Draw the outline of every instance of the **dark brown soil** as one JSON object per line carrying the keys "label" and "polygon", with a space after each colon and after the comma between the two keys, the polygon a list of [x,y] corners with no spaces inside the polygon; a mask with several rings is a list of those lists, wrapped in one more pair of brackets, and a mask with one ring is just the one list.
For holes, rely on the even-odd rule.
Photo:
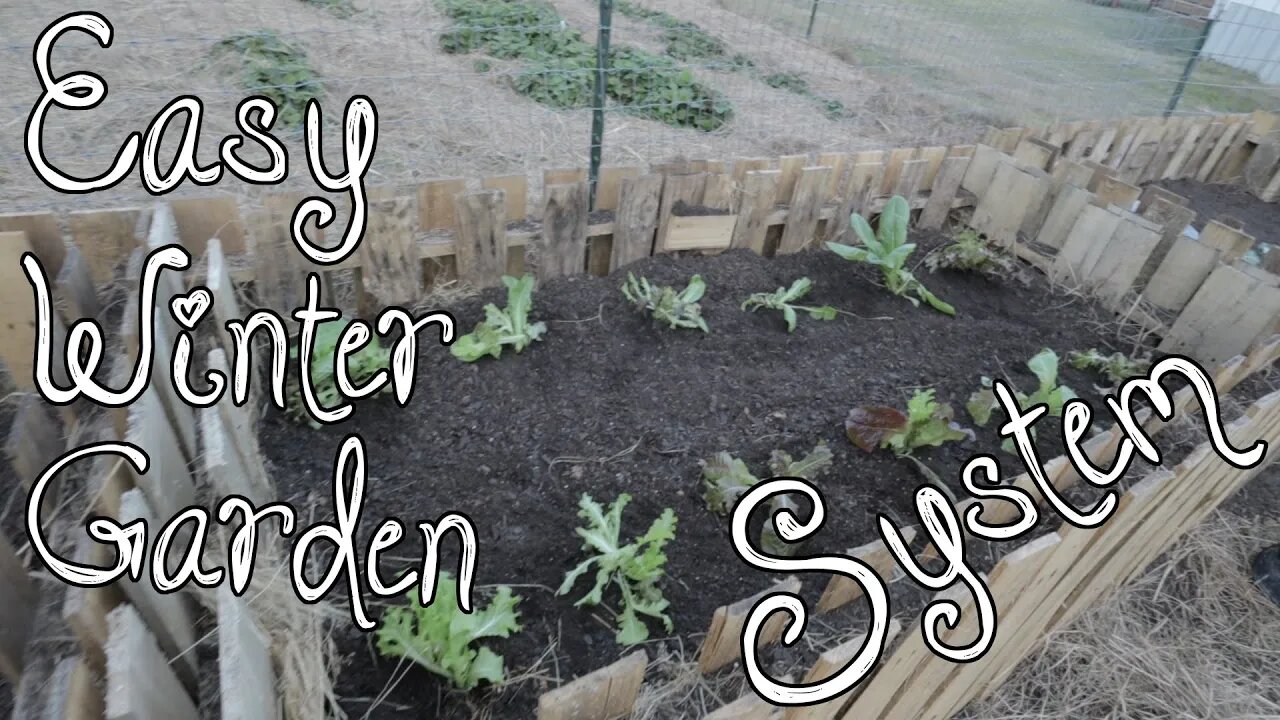
{"label": "dark brown soil", "polygon": [[[1023,363],[1045,346],[1060,352],[1108,345],[1090,323],[1092,306],[1051,293],[1038,275],[1031,287],[951,273],[920,275],[933,291],[958,308],[953,319],[877,288],[878,273],[819,250],[768,260],[740,250],[713,257],[649,259],[620,270],[681,288],[697,272],[709,285],[702,309],[712,333],[661,328],[631,309],[619,293],[620,277],[562,279],[538,289],[533,319],[549,323],[546,339],[522,354],[465,366],[442,348],[425,342],[419,358],[419,384],[409,408],[399,409],[387,398],[364,403],[345,425],[312,431],[275,414],[264,421],[263,444],[282,497],[302,505],[316,501],[320,517],[330,517],[332,460],[344,435],[358,432],[367,443],[369,483],[362,530],[366,536],[384,515],[411,523],[433,520],[449,510],[467,513],[481,530],[478,583],[518,585],[524,633],[490,645],[506,657],[509,675],[525,672],[553,645],[555,656],[541,667],[564,681],[606,665],[625,652],[614,643],[609,611],[573,608],[586,583],[564,599],[552,595],[566,571],[583,560],[575,532],[577,500],[585,492],[604,502],[630,492],[625,531],[640,533],[666,506],[680,517],[663,586],[686,651],[692,654],[716,607],[757,593],[776,579],[743,565],[731,549],[725,519],[710,514],[702,501],[699,460],[726,449],[763,474],[771,450],[802,453],[823,440],[835,451],[835,467],[819,480],[827,500],[828,522],[807,551],[838,551],[870,541],[877,512],[915,522],[909,499],[922,477],[887,453],[865,454],[843,436],[843,419],[854,404],[904,405],[914,388],[931,387],[968,423],[963,404],[983,375],[1003,377],[1030,391],[1036,382]],[[370,716],[376,718],[471,718],[477,703],[500,702],[486,708],[495,717],[528,718],[543,683],[527,682],[487,696],[450,696],[436,677],[414,669]],[[339,679],[349,714],[361,718],[392,675],[397,662],[376,657],[371,639],[350,629],[339,640],[348,662]],[[779,288],[804,275],[814,280],[811,305],[829,304],[858,316],[822,323],[803,316],[794,334],[788,334],[778,312],[743,313],[739,305],[749,294]],[[979,429],[976,443],[923,452],[922,458],[949,481],[976,452],[996,453],[1012,476],[1019,468],[989,428]],[[468,331],[486,302],[500,301],[500,291],[491,290],[449,309]],[[1064,366],[1061,381],[1095,404],[1094,378]],[[1039,429],[1044,458],[1059,454],[1058,423],[1050,419]],[[414,561],[421,550],[408,543],[397,554]],[[920,237],[921,257],[940,237]],[[805,589],[821,590],[826,578],[812,578]]]}
{"label": "dark brown soil", "polygon": [[1243,222],[1245,232],[1255,237],[1257,241],[1280,246],[1280,205],[1261,201],[1240,186],[1202,183],[1191,180],[1163,181],[1159,186],[1189,199],[1191,208],[1198,214],[1192,225],[1201,231],[1208,222],[1227,215]]}

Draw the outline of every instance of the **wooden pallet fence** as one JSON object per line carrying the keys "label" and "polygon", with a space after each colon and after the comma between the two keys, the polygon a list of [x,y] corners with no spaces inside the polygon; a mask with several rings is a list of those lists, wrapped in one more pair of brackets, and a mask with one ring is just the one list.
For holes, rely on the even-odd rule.
{"label": "wooden pallet fence", "polygon": [[217,589],[217,611],[221,720],[269,720],[280,717],[280,700],[277,691],[269,637],[256,624],[244,602],[235,596],[227,585],[223,585]]}
{"label": "wooden pallet fence", "polygon": [[132,606],[125,604],[113,610],[109,616],[110,640],[107,650],[106,707],[105,720],[197,720],[199,716],[196,704],[169,662],[142,616]]}
{"label": "wooden pallet fence", "polygon": [[[882,540],[876,540],[849,551],[846,554],[867,564],[881,578],[897,578],[897,561]],[[820,599],[817,607],[819,612],[831,612],[845,606],[862,596],[861,586],[849,578],[839,575],[833,575]],[[915,528],[905,528],[902,532],[903,543],[909,545],[915,540],[917,532]]]}
{"label": "wooden pallet fence", "polygon": [[631,715],[643,680],[648,661],[645,651],[639,649],[611,665],[584,676],[566,685],[543,694],[538,698],[537,720],[614,720]]}
{"label": "wooden pallet fence", "polygon": [[[798,578],[790,577],[769,590],[726,606],[722,606],[715,611],[707,634],[699,651],[698,662],[699,670],[704,674],[713,672],[740,659],[741,655],[742,629],[751,610],[760,599],[766,595],[782,592],[797,594],[802,584]],[[785,627],[784,616],[776,615],[766,622],[761,631],[758,641],[760,648],[772,644],[780,638]]]}
{"label": "wooden pallet fence", "polygon": [[[1111,520],[1103,527],[1088,531],[1064,523],[1057,532],[1040,538],[1007,555],[988,575],[988,584],[997,603],[1001,625],[993,648],[978,663],[954,664],[937,657],[925,648],[919,635],[908,636],[842,716],[846,718],[885,717],[949,718],[974,699],[993,691],[1052,629],[1064,626],[1090,605],[1146,566],[1257,471],[1237,470],[1217,457],[1206,444],[1173,471],[1158,469],[1123,495]],[[1280,396],[1280,392],[1256,402],[1247,414],[1228,428],[1234,446],[1244,448],[1259,438],[1273,443],[1280,438]],[[972,598],[963,599],[960,626],[942,631],[943,641],[971,638],[974,613]]]}
{"label": "wooden pallet fence", "polygon": [[[866,634],[862,633],[822,652],[803,678],[805,683],[814,683],[833,676],[852,661],[861,650],[866,642]],[[803,707],[788,708],[783,715],[783,720],[833,720],[841,715],[844,711],[861,693],[861,686],[840,697],[819,704]],[[891,619],[886,632],[884,648],[893,648],[902,631],[902,623],[896,619]]]}
{"label": "wooden pallet fence", "polygon": [[[1243,278],[1234,295],[1215,295],[1218,285],[1201,294],[1197,311],[1204,318],[1213,314],[1205,308],[1219,301],[1218,313],[1243,312],[1236,308],[1259,307],[1258,311],[1232,331],[1197,332],[1194,314],[1180,325],[1180,340],[1165,343],[1204,361],[1220,361],[1245,351],[1251,344],[1270,337],[1274,323],[1269,314],[1280,279],[1260,268],[1236,266],[1238,259],[1254,242],[1237,222],[1224,218],[1209,223],[1198,240],[1181,234],[1185,221],[1194,216],[1178,195],[1158,190],[1147,192],[1119,180],[1105,165],[1093,168],[1088,190],[1066,179],[1084,180],[1067,159],[1064,170],[1041,177],[1039,169],[1019,164],[1018,160],[986,146],[979,146],[965,178],[974,177],[976,157],[989,166],[990,179],[979,193],[970,225],[1009,248],[1057,281],[1095,294],[1103,305],[1118,313],[1128,313],[1164,336],[1172,327],[1136,307],[1130,299],[1135,293],[1155,307],[1179,316],[1215,272],[1226,267],[1221,277]],[[1023,238],[1036,240],[1037,248],[1021,242]],[[1252,293],[1247,300],[1238,292]],[[1043,219],[1036,218],[1040,207]]]}

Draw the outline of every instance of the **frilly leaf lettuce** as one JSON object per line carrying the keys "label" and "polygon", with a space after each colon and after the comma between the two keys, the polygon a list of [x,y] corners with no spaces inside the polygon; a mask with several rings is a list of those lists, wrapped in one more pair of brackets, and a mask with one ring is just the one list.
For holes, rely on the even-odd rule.
{"label": "frilly leaf lettuce", "polygon": [[469,614],[462,612],[458,605],[456,580],[448,573],[441,573],[433,602],[425,608],[421,605],[417,587],[409,592],[410,605],[393,607],[386,611],[376,635],[377,649],[383,656],[404,658],[448,679],[458,689],[471,690],[483,682],[495,684],[504,680],[504,659],[487,647],[473,647],[474,642],[487,638],[506,638],[521,629],[516,608],[520,600],[509,587],[501,586],[486,608],[476,608]]}
{"label": "frilly leaf lettuce", "polygon": [[492,304],[485,305],[485,320],[476,326],[472,333],[458,338],[451,347],[451,354],[465,362],[474,362],[486,356],[500,358],[503,346],[511,346],[518,353],[543,336],[547,329],[544,322],[530,323],[528,317],[532,307],[532,297],[535,279],[532,275],[526,275],[519,279],[504,275],[502,280],[508,291],[507,306],[504,310]]}

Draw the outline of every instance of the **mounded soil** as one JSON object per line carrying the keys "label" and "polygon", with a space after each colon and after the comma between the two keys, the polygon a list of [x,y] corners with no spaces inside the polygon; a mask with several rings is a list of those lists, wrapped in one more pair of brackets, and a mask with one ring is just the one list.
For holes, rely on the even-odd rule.
{"label": "mounded soil", "polygon": [[1192,224],[1201,231],[1208,222],[1226,216],[1231,216],[1243,222],[1245,231],[1258,241],[1280,246],[1280,205],[1262,202],[1242,187],[1234,185],[1210,184],[1187,180],[1160,182],[1161,187],[1187,198],[1190,206],[1198,214]]}
{"label": "mounded soil", "polygon": [[[874,539],[874,516],[884,512],[913,525],[912,493],[923,481],[917,470],[885,452],[865,453],[846,440],[842,424],[850,408],[861,403],[903,407],[914,389],[931,386],[970,425],[962,406],[983,375],[1007,378],[1028,392],[1036,385],[1024,362],[1045,346],[1060,352],[1108,345],[1095,329],[1092,306],[1052,292],[1038,275],[1029,286],[948,272],[920,275],[932,290],[958,308],[953,319],[878,288],[878,272],[839,259],[823,249],[770,259],[739,250],[712,257],[659,256],[636,263],[607,278],[579,277],[546,282],[535,294],[533,319],[550,325],[544,340],[518,355],[466,365],[424,337],[418,360],[418,385],[410,405],[402,410],[386,397],[363,403],[344,425],[313,430],[274,414],[263,422],[263,446],[282,497],[302,506],[315,502],[317,517],[330,518],[333,459],[344,435],[358,432],[366,443],[369,478],[361,531],[366,538],[382,517],[397,516],[411,525],[461,511],[476,523],[480,537],[477,583],[517,585],[524,632],[489,645],[505,656],[509,676],[528,670],[554,645],[555,659],[541,666],[565,682],[620,658],[609,610],[572,607],[588,587],[585,579],[565,598],[553,595],[567,570],[581,562],[576,503],[583,492],[606,502],[625,492],[634,496],[623,525],[628,536],[641,533],[668,506],[680,517],[663,584],[678,635],[691,653],[717,607],[762,591],[775,579],[738,561],[729,541],[727,520],[709,513],[702,498],[699,461],[722,449],[740,457],[763,477],[773,449],[802,454],[822,440],[835,452],[835,466],[818,480],[827,500],[828,522],[805,550],[838,552]],[[491,694],[451,695],[437,677],[414,668],[370,715],[375,718],[471,717],[480,702],[493,717],[527,718],[546,682],[518,683]],[[662,328],[631,308],[618,290],[628,271],[680,288],[697,272],[709,285],[702,309],[712,333]],[[351,628],[338,639],[347,660],[338,688],[353,716],[362,716],[395,671],[396,661],[377,657],[372,640]],[[788,334],[779,313],[741,311],[746,296],[784,286],[805,275],[814,281],[811,305],[829,304],[855,315],[824,323],[802,316],[795,333]],[[994,429],[978,429],[976,441],[925,451],[920,456],[953,485],[964,462],[977,452],[995,453],[1016,474],[1016,458],[1001,453]],[[467,332],[489,302],[504,302],[501,291],[491,290],[448,308]],[[1095,403],[1094,378],[1065,366],[1060,380]],[[1044,458],[1059,455],[1058,426],[1051,418],[1039,428]],[[410,567],[421,557],[415,534],[395,552]],[[944,240],[932,235],[918,238],[922,253]],[[814,578],[805,589],[819,592],[827,579]]]}

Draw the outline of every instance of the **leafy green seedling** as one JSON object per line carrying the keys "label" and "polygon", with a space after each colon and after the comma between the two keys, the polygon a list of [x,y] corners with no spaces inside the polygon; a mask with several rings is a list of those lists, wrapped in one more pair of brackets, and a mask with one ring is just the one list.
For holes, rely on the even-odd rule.
{"label": "leafy green seedling", "polygon": [[1130,378],[1146,374],[1150,367],[1150,361],[1146,359],[1133,359],[1119,352],[1106,356],[1095,348],[1084,352],[1073,351],[1068,356],[1071,366],[1079,370],[1092,370],[1105,376],[1112,385],[1117,385]]}
{"label": "leafy green seedling", "polygon": [[440,573],[434,601],[425,607],[421,605],[417,587],[409,592],[410,605],[390,608],[383,615],[383,622],[376,633],[377,649],[383,656],[405,658],[446,679],[460,690],[471,690],[482,682],[499,683],[504,680],[504,662],[502,657],[486,647],[475,648],[473,644],[485,638],[506,638],[520,629],[516,607],[520,600],[509,587],[502,586],[486,608],[476,608],[469,614],[462,612],[458,606],[456,581],[449,573]]}
{"label": "leafy green seedling", "polygon": [[851,214],[851,226],[862,246],[853,246],[832,242],[827,243],[828,248],[844,259],[876,266],[881,269],[887,289],[895,295],[905,297],[916,306],[922,299],[938,311],[948,315],[955,315],[955,309],[929,291],[905,266],[917,246],[907,242],[910,207],[903,196],[894,196],[887,204],[878,221],[878,229],[874,232],[868,222],[858,213]]}
{"label": "leafy green seedling", "polygon": [[[336,382],[336,354],[338,345],[348,322],[344,320],[320,323],[316,325],[312,356],[308,365],[315,398],[322,408],[333,408],[343,400]],[[358,386],[366,383],[380,370],[388,367],[390,353],[380,345],[379,339],[375,336],[359,351],[346,355],[348,379]],[[313,427],[321,427],[309,414],[301,394],[301,387],[297,377],[289,375],[286,402],[286,415],[295,421],[306,422]],[[290,358],[295,364],[298,360],[299,348],[295,343],[290,349]],[[391,389],[389,383],[381,392],[387,392]]]}
{"label": "leafy green seedling", "polygon": [[[1022,409],[1042,404],[1046,406],[1048,415],[1060,418],[1065,402],[1078,397],[1072,389],[1064,385],[1058,385],[1059,356],[1050,349],[1044,349],[1027,362],[1027,366],[1040,382],[1037,389],[1031,396],[1013,388],[1014,395]],[[967,410],[977,424],[984,427],[989,423],[994,412],[999,406],[991,378],[983,376],[981,380],[982,387],[973,393],[966,404]],[[1013,452],[1012,440],[1006,439],[1002,446],[1007,452]],[[1032,438],[1035,435],[1032,427]]]}
{"label": "leafy green seedling", "polygon": [[986,242],[978,232],[971,230],[965,230],[957,235],[953,242],[930,253],[925,259],[925,265],[932,273],[943,269],[975,273],[994,278],[1013,276],[1019,276],[1016,264],[1012,258]]}
{"label": "leafy green seedling", "polygon": [[701,329],[705,334],[710,332],[705,320],[701,316],[700,300],[705,294],[706,286],[700,275],[693,275],[686,288],[678,293],[671,287],[653,285],[643,276],[638,278],[629,272],[627,281],[622,288],[623,295],[641,311],[648,312],[656,320],[667,323],[671,328]]}
{"label": "leafy green seedling", "polygon": [[812,287],[812,281],[807,277],[796,280],[789,288],[780,288],[772,293],[757,293],[750,296],[742,305],[742,309],[752,311],[763,308],[782,312],[788,328],[788,332],[794,332],[797,322],[798,311],[807,312],[812,319],[828,321],[833,320],[838,316],[838,310],[829,306],[814,307],[793,304],[808,294]]}
{"label": "leafy green seedling", "polygon": [[[726,452],[719,452],[703,463],[704,499],[712,512],[722,515],[728,515],[738,500],[752,487],[760,481],[743,461]],[[797,460],[784,451],[776,450],[772,453],[769,462],[771,477],[796,477],[813,481],[832,464],[833,455],[825,444],[820,443],[809,453]],[[761,546],[774,555],[793,555],[799,546],[784,542],[778,535],[772,522],[766,522],[762,530]],[[773,517],[778,511],[786,509],[796,513],[798,509],[793,500],[783,495],[776,495],[770,501],[769,516]]]}
{"label": "leafy green seedling", "polygon": [[503,310],[492,304],[485,305],[486,319],[478,325],[471,334],[460,337],[451,347],[452,355],[466,362],[474,362],[486,356],[500,357],[503,346],[512,346],[518,354],[532,343],[541,339],[547,329],[545,323],[529,323],[528,318],[532,305],[532,297],[535,280],[532,275],[525,275],[519,280],[509,276],[503,276],[502,281],[508,290],[507,307]]}
{"label": "leafy green seedling", "polygon": [[666,556],[662,548],[674,537],[677,521],[674,511],[668,508],[654,521],[644,535],[627,544],[621,543],[622,512],[632,497],[624,492],[606,509],[587,495],[581,496],[578,515],[588,522],[586,527],[577,528],[576,532],[584,541],[583,547],[591,556],[567,574],[557,593],[562,596],[570,591],[580,576],[595,566],[595,583],[591,591],[576,602],[575,607],[602,605],[604,592],[610,584],[618,586],[622,601],[621,612],[616,614],[618,625],[616,640],[620,645],[629,646],[645,641],[649,636],[649,631],[641,616],[660,619],[669,633],[673,630],[673,623],[665,611],[669,604],[656,584],[664,575]]}

